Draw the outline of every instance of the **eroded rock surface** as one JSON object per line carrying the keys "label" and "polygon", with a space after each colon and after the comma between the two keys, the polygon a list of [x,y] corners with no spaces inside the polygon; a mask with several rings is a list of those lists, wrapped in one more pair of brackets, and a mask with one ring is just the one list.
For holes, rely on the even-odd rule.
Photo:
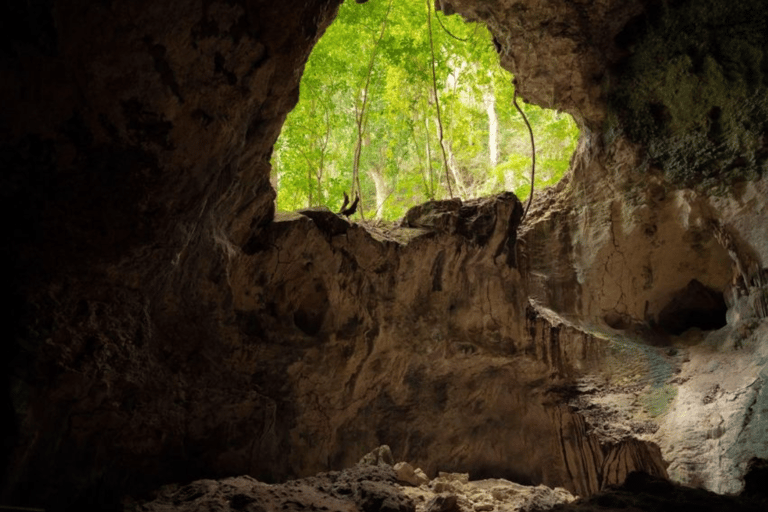
{"label": "eroded rock surface", "polygon": [[544,486],[530,487],[499,479],[470,481],[468,474],[441,473],[437,478],[415,487],[403,486],[396,482],[394,469],[389,464],[375,465],[361,463],[338,472],[321,473],[314,477],[270,485],[248,477],[239,477],[220,480],[199,480],[183,486],[173,485],[160,490],[153,501],[133,504],[144,512],[175,512],[209,510],[229,511],[240,510],[264,511],[281,510],[289,511],[326,510],[333,512],[437,512],[526,511],[550,509],[556,505],[573,501],[574,497],[563,489],[551,489]]}
{"label": "eroded rock surface", "polygon": [[501,65],[515,75],[519,91],[526,100],[545,107],[566,110],[581,122],[598,129],[607,115],[607,108],[600,88],[610,66],[618,61],[625,51],[616,42],[617,37],[628,22],[644,11],[644,2],[612,0],[597,2],[543,2],[536,0],[501,0],[490,2],[467,0],[442,0],[436,3],[445,12],[456,12],[470,20],[484,22],[492,32],[500,54]]}
{"label": "eroded rock surface", "polygon": [[[54,0],[40,4],[7,3],[0,7],[0,89],[3,97],[0,137],[3,251],[8,267],[4,289],[9,297],[12,343],[3,343],[3,431],[12,433],[3,443],[2,503],[64,508],[79,499],[96,503],[115,502],[114,489],[153,485],[173,475],[201,475],[233,470],[227,446],[245,442],[255,424],[270,425],[274,401],[255,391],[247,375],[221,367],[226,325],[237,321],[226,305],[214,313],[227,295],[219,243],[238,252],[272,216],[274,192],[269,183],[269,156],[285,117],[297,100],[301,71],[312,47],[334,16],[340,1],[168,2],[67,2]],[[201,455],[216,445],[223,466]]]}
{"label": "eroded rock surface", "polygon": [[547,510],[557,505],[571,502],[575,499],[569,492],[561,488],[554,489],[541,485],[535,487],[522,485],[502,479],[469,480],[470,474],[448,473],[441,473],[427,485],[414,488],[404,488],[403,492],[411,498],[415,504],[416,512],[472,512],[513,510],[523,512],[534,510]]}
{"label": "eroded rock surface", "polygon": [[[584,130],[569,175],[558,186],[540,194],[521,225],[521,204],[510,194],[473,202],[443,201],[414,209],[398,229],[354,224],[322,209],[274,216],[268,159],[285,116],[296,102],[302,65],[338,7],[338,1],[232,2],[53,2],[2,7],[0,156],[4,215],[14,342],[2,345],[6,374],[3,503],[59,509],[115,506],[123,493],[151,489],[165,482],[244,475],[272,483],[351,465],[372,446],[388,443],[396,460],[408,460],[432,475],[442,470],[566,488],[583,496],[620,481],[635,468],[721,492],[739,492],[751,460],[768,458],[766,368],[768,181],[764,178],[765,10],[760,2],[674,2],[569,2],[449,0],[439,4],[492,27],[504,66],[515,73],[522,98],[572,113]],[[725,299],[725,325],[716,331],[668,312],[702,310],[679,304],[693,280]],[[648,73],[650,86],[634,87]]]}
{"label": "eroded rock surface", "polygon": [[[408,226],[370,232],[359,224],[330,232],[317,214],[279,216],[263,233],[264,249],[251,256],[232,259],[229,282],[242,284],[231,299],[235,310],[260,320],[259,333],[282,350],[301,350],[301,356],[285,364],[294,395],[296,426],[290,431],[291,465],[311,472],[354,463],[369,446],[386,441],[396,458],[412,460],[427,472],[464,470],[478,476],[504,476],[517,480],[565,486],[583,495],[597,491],[604,481],[619,483],[628,471],[646,463],[650,471],[665,475],[660,457],[630,456],[619,463],[613,460],[622,449],[635,453],[616,438],[607,443],[586,433],[583,420],[571,412],[558,392],[549,388],[575,374],[576,368],[600,364],[602,342],[566,328],[554,329],[528,305],[518,270],[508,264],[510,252],[518,249],[509,241],[523,208],[514,195],[505,194],[464,205],[453,200],[420,206],[405,217]],[[241,357],[252,373],[263,373],[254,352],[262,347],[245,345]],[[434,446],[451,447],[441,452],[430,450]]]}
{"label": "eroded rock surface", "polygon": [[396,483],[393,469],[389,466],[375,466],[363,464],[337,472],[323,473],[314,477],[273,485],[265,484],[247,476],[237,477],[220,480],[199,480],[183,486],[172,486],[161,491],[156,499],[140,506],[140,510],[148,512],[197,511],[204,510],[233,511],[238,510],[261,511],[287,511],[326,510],[334,512],[415,512],[414,503]]}

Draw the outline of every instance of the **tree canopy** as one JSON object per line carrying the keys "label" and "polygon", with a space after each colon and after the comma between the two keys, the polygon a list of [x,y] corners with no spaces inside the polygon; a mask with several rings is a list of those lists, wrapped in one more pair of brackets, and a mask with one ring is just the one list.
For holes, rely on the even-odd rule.
{"label": "tree canopy", "polygon": [[[512,104],[513,93],[512,76],[500,67],[491,35],[484,26],[433,11],[431,1],[391,0],[359,4],[348,1],[341,5],[338,17],[314,48],[302,76],[299,102],[286,121],[273,156],[278,209],[286,210],[323,205],[337,211],[344,191],[360,192],[360,208],[366,218],[397,219],[410,207],[423,201],[449,197],[449,191],[463,199],[511,190],[524,200],[530,189],[531,148],[527,128]],[[558,181],[566,171],[578,137],[577,125],[569,115],[529,105],[522,106],[532,126],[537,145],[536,190]]]}

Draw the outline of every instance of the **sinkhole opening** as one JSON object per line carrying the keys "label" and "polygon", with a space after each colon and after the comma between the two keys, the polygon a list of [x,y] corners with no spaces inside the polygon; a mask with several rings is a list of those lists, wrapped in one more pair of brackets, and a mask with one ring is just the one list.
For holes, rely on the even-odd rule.
{"label": "sinkhole opening", "polygon": [[[512,190],[524,203],[530,194],[531,150],[529,131],[513,103],[512,75],[500,67],[495,42],[485,25],[465,22],[459,15],[447,16],[431,7],[432,2],[392,1],[362,3],[343,2],[336,19],[314,48],[301,79],[299,102],[287,118],[272,155],[273,185],[277,192],[277,209],[285,211],[321,206],[340,212],[345,192],[350,196],[350,204],[359,193],[360,201],[357,213],[367,219],[396,220],[411,207],[429,200],[457,197],[465,200]],[[580,131],[570,115],[518,101],[532,127],[536,147],[535,192],[558,182],[568,170]]]}

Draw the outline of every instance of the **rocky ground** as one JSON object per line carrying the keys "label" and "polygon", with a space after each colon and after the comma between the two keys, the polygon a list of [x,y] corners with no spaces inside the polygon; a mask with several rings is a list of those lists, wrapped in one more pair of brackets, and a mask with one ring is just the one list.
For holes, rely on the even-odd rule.
{"label": "rocky ground", "polygon": [[577,498],[564,489],[523,485],[503,479],[470,480],[470,475],[465,473],[441,473],[431,480],[419,469],[406,462],[394,464],[389,446],[384,445],[368,454],[354,467],[280,484],[266,484],[248,476],[243,476],[217,480],[199,480],[186,485],[168,485],[157,491],[151,501],[126,501],[126,512],[222,512],[235,511],[266,512],[271,511],[384,512],[539,512],[550,510],[561,512],[623,511],[628,512],[685,512],[764,511],[768,505],[766,486],[767,466],[763,463],[753,463],[745,491],[739,496],[719,495],[703,489],[680,486],[665,479],[638,472],[631,473],[621,486],[611,486],[589,498]]}
{"label": "rocky ground", "polygon": [[404,462],[391,465],[392,456],[388,447],[384,446],[365,456],[356,466],[339,471],[321,473],[316,476],[274,485],[263,483],[247,476],[236,477],[219,480],[199,480],[183,486],[170,485],[159,490],[154,500],[145,503],[131,502],[126,509],[146,512],[171,512],[236,511],[263,512],[272,511],[385,512],[447,512],[516,511],[547,510],[558,504],[574,501],[574,496],[563,488],[552,489],[545,486],[525,486],[502,479],[469,480],[469,474],[441,473],[431,481],[419,470]]}

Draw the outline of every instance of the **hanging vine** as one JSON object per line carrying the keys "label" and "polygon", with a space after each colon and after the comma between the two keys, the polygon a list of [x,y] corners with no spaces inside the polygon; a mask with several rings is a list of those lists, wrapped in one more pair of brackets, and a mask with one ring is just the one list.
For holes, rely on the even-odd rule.
{"label": "hanging vine", "polygon": [[432,83],[437,115],[439,139],[440,146],[442,153],[446,179],[447,189],[448,187],[449,197],[453,197],[453,193],[451,185],[450,169],[444,143],[444,139],[443,126],[441,116],[441,112],[437,88],[436,71],[434,45],[431,20],[431,15],[432,11],[431,7],[430,0],[426,0],[427,8],[427,17],[429,37],[431,58]]}
{"label": "hanging vine", "polygon": [[470,38],[461,38],[455,35],[447,29],[436,12],[435,17],[444,32],[452,38],[461,42],[468,42]]}
{"label": "hanging vine", "polygon": [[535,142],[532,129],[527,117],[517,102],[517,87],[513,80],[514,93],[513,94],[513,104],[522,117],[526,125],[529,132],[531,144],[532,152],[531,184],[531,188],[528,202],[520,222],[525,218],[531,205],[534,191],[534,183],[535,173],[536,155]]}

